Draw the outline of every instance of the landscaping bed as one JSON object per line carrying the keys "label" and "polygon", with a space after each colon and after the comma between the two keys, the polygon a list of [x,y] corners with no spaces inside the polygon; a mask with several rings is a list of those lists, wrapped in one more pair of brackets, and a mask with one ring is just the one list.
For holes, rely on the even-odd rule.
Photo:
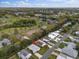
{"label": "landscaping bed", "polygon": [[38,53],[42,55],[50,48],[47,46],[43,46],[45,47],[42,47]]}

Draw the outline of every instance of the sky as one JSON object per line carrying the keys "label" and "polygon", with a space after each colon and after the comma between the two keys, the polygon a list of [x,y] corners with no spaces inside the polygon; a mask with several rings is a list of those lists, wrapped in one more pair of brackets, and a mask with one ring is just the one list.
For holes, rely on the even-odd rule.
{"label": "sky", "polygon": [[55,7],[59,8],[57,7],[61,8],[59,7],[65,7],[63,8],[68,7],[79,7],[79,0],[0,0],[0,7],[50,7],[48,8],[52,7],[56,8]]}

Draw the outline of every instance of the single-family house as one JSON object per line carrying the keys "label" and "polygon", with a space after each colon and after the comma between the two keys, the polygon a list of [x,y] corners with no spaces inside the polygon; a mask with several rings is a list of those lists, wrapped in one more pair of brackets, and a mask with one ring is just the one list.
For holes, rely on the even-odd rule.
{"label": "single-family house", "polygon": [[32,54],[27,51],[27,50],[24,49],[22,50],[21,51],[17,53],[19,57],[19,58],[24,59],[29,59],[30,58]]}
{"label": "single-family house", "polygon": [[39,46],[43,47],[47,44],[45,42],[41,40],[38,40],[34,43]]}
{"label": "single-family house", "polygon": [[11,41],[10,40],[5,38],[5,40],[4,38],[1,42],[0,40],[0,48],[4,46],[10,45],[11,43]]}
{"label": "single-family house", "polygon": [[38,17],[43,15],[41,14],[35,14],[35,16],[39,16]]}
{"label": "single-family house", "polygon": [[58,55],[56,59],[75,59],[73,58],[63,54],[59,54],[61,55]]}
{"label": "single-family house", "polygon": [[51,40],[58,36],[60,34],[57,32],[51,32],[48,36],[50,39]]}
{"label": "single-family house", "polygon": [[78,37],[74,39],[75,42],[79,42],[79,37]]}
{"label": "single-family house", "polygon": [[34,53],[35,53],[40,50],[40,47],[36,46],[38,45],[32,44],[29,46],[27,47]]}
{"label": "single-family house", "polygon": [[12,42],[8,39],[3,39],[2,42],[3,45],[10,45],[11,43]]}
{"label": "single-family house", "polygon": [[76,48],[76,44],[71,42],[68,42],[68,46],[66,47],[70,47],[74,49]]}
{"label": "single-family house", "polygon": [[52,33],[47,36],[51,39],[50,40],[56,41],[54,42],[59,42],[57,41],[62,40],[63,36],[58,33],[61,31],[56,31]]}
{"label": "single-family house", "polygon": [[70,23],[72,22],[69,22],[63,25],[63,27],[65,27],[72,24]]}
{"label": "single-family house", "polygon": [[61,39],[57,37],[54,41],[57,42],[61,40]]}
{"label": "single-family house", "polygon": [[49,43],[49,40],[45,38],[43,38],[43,41],[47,43],[48,41]]}
{"label": "single-family house", "polygon": [[78,51],[74,49],[71,47],[66,47],[62,49],[62,53],[66,54],[71,57],[76,58],[78,54]]}
{"label": "single-family house", "polygon": [[76,31],[75,34],[78,35],[79,35],[79,31]]}

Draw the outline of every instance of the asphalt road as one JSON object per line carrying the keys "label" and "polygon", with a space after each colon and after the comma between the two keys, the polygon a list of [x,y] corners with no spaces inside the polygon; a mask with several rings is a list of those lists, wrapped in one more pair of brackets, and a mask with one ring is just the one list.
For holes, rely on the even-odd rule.
{"label": "asphalt road", "polygon": [[48,49],[48,50],[43,56],[41,59],[48,59],[48,58],[51,54],[56,48],[56,46],[52,46],[52,48]]}

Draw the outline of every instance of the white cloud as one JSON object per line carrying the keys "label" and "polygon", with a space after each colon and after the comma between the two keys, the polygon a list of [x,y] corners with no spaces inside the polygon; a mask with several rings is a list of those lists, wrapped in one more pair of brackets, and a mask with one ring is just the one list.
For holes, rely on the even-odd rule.
{"label": "white cloud", "polygon": [[10,2],[6,1],[4,2],[0,2],[0,4],[10,4]]}
{"label": "white cloud", "polygon": [[31,4],[27,2],[21,1],[17,2],[15,4],[16,7],[29,7]]}
{"label": "white cloud", "polygon": [[[34,3],[31,2],[28,2],[32,0],[20,0],[18,1],[18,0],[15,1],[15,3],[12,2],[10,2],[8,0],[4,2],[0,2],[0,8],[1,6],[6,6],[6,7],[79,7],[79,0],[34,0]],[[36,1],[38,1],[36,2]],[[38,2],[38,3],[37,2]]]}
{"label": "white cloud", "polygon": [[0,7],[29,7],[31,4],[27,2],[28,0],[23,1],[21,0],[22,1],[17,2],[19,1],[15,1],[15,3],[9,2],[10,1],[0,2]]}

